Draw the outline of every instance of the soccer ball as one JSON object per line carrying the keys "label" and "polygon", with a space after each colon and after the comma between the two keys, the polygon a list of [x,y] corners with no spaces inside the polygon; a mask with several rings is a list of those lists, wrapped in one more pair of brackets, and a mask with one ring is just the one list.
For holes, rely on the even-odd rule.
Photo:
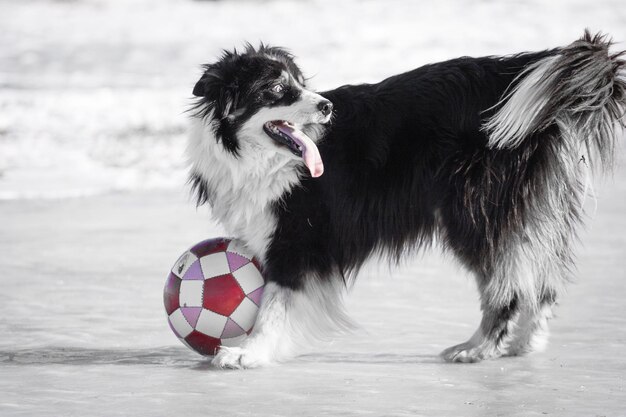
{"label": "soccer ball", "polygon": [[259,264],[244,248],[238,241],[222,238],[217,238],[200,242],[181,255],[170,272],[164,288],[164,302],[169,324],[173,332],[182,342],[193,350],[203,355],[215,355],[221,346],[237,346],[250,334],[257,316],[264,287],[264,281]]}

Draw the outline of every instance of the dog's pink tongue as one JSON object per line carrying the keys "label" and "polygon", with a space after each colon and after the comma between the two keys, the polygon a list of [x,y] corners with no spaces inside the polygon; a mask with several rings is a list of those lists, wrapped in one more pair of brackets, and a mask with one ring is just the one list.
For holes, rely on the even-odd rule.
{"label": "dog's pink tongue", "polygon": [[318,149],[314,142],[302,131],[285,124],[278,125],[278,127],[283,133],[287,134],[297,143],[302,147],[302,157],[311,174],[312,177],[316,178],[321,176],[324,171],[324,166]]}

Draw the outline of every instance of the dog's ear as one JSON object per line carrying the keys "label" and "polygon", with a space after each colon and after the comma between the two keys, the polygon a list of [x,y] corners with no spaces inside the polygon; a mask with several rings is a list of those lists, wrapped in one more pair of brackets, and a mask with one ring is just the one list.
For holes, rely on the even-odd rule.
{"label": "dog's ear", "polygon": [[201,97],[211,106],[217,119],[223,119],[229,116],[232,112],[236,110],[239,93],[239,87],[237,81],[232,81],[228,83],[212,68],[208,68],[195,85],[193,91],[193,95],[197,97]]}
{"label": "dog's ear", "polygon": [[204,74],[200,79],[195,85],[193,91],[193,95],[197,97],[204,97],[205,95],[206,88],[205,83],[206,85],[206,78]]}
{"label": "dog's ear", "polygon": [[194,96],[199,97],[211,98],[215,96],[218,91],[225,85],[218,71],[218,69],[211,65],[205,66],[205,71],[201,77],[194,86],[193,93]]}

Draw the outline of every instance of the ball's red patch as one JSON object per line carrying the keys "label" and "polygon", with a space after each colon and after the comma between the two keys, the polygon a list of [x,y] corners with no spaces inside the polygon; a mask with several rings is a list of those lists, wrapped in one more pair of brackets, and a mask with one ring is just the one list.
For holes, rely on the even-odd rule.
{"label": "ball's red patch", "polygon": [[204,280],[203,301],[203,307],[217,313],[228,317],[239,305],[245,296],[241,288],[238,284],[236,280],[231,274]]}
{"label": "ball's red patch", "polygon": [[195,351],[203,355],[210,356],[215,355],[220,345],[220,340],[204,334],[195,330],[186,337],[184,339]]}
{"label": "ball's red patch", "polygon": [[165,285],[164,292],[164,303],[166,311],[168,315],[172,314],[174,311],[180,307],[179,301],[179,297],[181,281],[177,276],[170,272]]}
{"label": "ball's red patch", "polygon": [[230,240],[223,238],[217,238],[213,239],[210,239],[200,242],[192,247],[190,251],[199,258],[211,254],[219,252],[225,252],[230,242]]}

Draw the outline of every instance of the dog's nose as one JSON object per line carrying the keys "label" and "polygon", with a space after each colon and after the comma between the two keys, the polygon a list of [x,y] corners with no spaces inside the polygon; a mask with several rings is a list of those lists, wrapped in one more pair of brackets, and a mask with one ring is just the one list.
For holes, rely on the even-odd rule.
{"label": "dog's nose", "polygon": [[327,100],[324,100],[319,102],[317,106],[320,112],[325,116],[329,115],[332,112],[333,108],[333,103]]}

